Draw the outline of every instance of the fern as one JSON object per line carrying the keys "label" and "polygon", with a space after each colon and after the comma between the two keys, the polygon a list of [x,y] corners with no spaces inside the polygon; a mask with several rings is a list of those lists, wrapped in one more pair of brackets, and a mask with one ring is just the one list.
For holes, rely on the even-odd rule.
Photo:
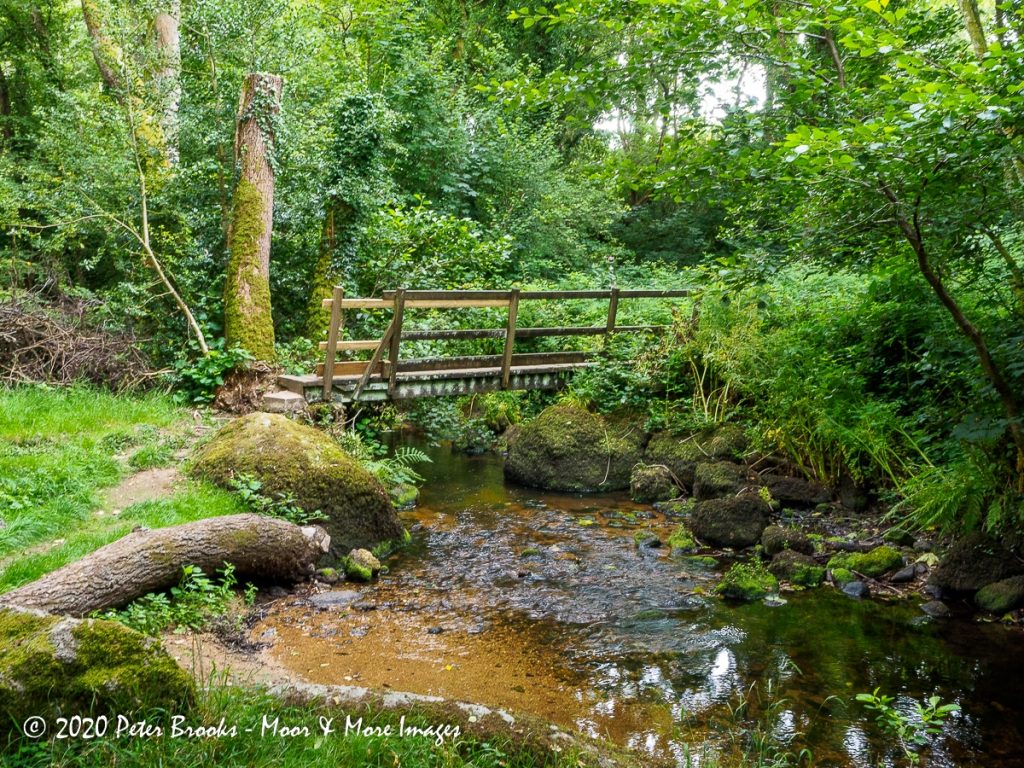
{"label": "fern", "polygon": [[364,460],[364,467],[377,477],[384,485],[391,486],[422,483],[424,478],[413,469],[413,465],[421,463],[428,463],[432,461],[422,450],[409,446],[402,446],[396,450],[393,456],[388,458],[371,460]]}
{"label": "fern", "polygon": [[974,452],[968,452],[960,459],[942,467],[929,465],[908,479],[900,488],[903,499],[892,508],[890,516],[904,514],[918,528],[938,528],[944,532],[975,529],[981,527],[992,530],[1011,524],[1019,524],[1021,516],[1020,498],[1006,487],[1006,480],[999,473],[996,465]]}

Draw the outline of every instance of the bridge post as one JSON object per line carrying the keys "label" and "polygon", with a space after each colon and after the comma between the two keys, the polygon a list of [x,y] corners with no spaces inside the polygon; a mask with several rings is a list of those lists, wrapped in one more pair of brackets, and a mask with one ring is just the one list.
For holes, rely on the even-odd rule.
{"label": "bridge post", "polygon": [[405,300],[405,288],[400,288],[395,291],[394,302],[394,313],[392,322],[389,357],[388,391],[389,397],[393,397],[395,391],[397,368],[402,330]]}
{"label": "bridge post", "polygon": [[514,349],[520,288],[513,288],[510,295],[502,367],[502,389],[508,389],[510,383],[511,365]]}
{"label": "bridge post", "polygon": [[334,367],[338,342],[341,332],[342,316],[342,303],[344,296],[344,288],[335,285],[332,295],[331,315],[323,379],[323,400],[329,403],[333,401],[333,387]]}
{"label": "bridge post", "polygon": [[612,287],[610,293],[607,320],[605,332],[606,339],[614,331],[616,324],[620,288],[616,287]]}

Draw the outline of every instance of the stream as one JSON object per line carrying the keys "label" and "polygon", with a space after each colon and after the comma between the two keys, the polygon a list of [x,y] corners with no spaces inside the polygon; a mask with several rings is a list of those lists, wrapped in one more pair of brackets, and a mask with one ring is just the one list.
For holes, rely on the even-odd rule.
{"label": "stream", "polygon": [[729,604],[710,596],[718,572],[728,568],[660,549],[638,550],[632,536],[640,528],[651,528],[665,540],[678,523],[620,494],[573,496],[505,485],[499,455],[465,456],[442,447],[428,449],[434,463],[418,468],[426,478],[418,508],[401,515],[413,532],[413,544],[388,560],[389,571],[371,586],[338,585],[326,600],[334,605],[321,611],[302,601],[277,601],[255,633],[275,629],[274,656],[297,677],[320,683],[366,685],[466,700],[522,712],[683,765],[709,751],[738,748],[729,738],[739,724],[757,721],[792,751],[810,748],[817,766],[905,765],[892,739],[881,734],[855,694],[881,688],[904,713],[932,695],[960,706],[924,752],[924,766],[1024,766],[1024,680],[1020,631],[963,617],[937,620],[924,616],[917,601],[853,600],[830,588],[783,594],[785,605]]}

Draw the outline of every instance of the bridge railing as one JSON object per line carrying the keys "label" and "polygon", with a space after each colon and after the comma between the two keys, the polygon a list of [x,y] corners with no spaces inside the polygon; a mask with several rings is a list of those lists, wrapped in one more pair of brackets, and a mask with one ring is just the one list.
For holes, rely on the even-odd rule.
{"label": "bridge railing", "polygon": [[[618,333],[660,332],[668,327],[660,325],[640,325],[622,326],[617,324],[619,304],[622,300],[648,298],[674,299],[690,296],[691,290],[632,290],[613,288],[602,290],[530,291],[517,289],[503,290],[413,290],[401,289],[384,291],[379,298],[345,297],[343,287],[333,288],[332,298],[323,300],[323,308],[331,310],[328,340],[319,345],[326,355],[322,370],[324,399],[330,401],[334,376],[361,374],[353,399],[357,398],[374,374],[387,377],[389,393],[393,395],[400,366],[401,341],[441,340],[505,339],[502,355],[464,356],[407,361],[407,370],[436,371],[488,367],[500,368],[503,388],[507,388],[515,365],[579,365],[586,361],[586,352],[514,353],[516,339],[571,336],[608,336]],[[518,310],[523,301],[607,300],[606,322],[602,325],[584,326],[522,327],[518,325]],[[452,309],[507,308],[506,321],[504,327],[404,330],[405,311],[419,309]],[[391,310],[392,318],[381,339],[342,340],[346,309]],[[338,353],[353,350],[374,350],[369,361],[337,361]]]}

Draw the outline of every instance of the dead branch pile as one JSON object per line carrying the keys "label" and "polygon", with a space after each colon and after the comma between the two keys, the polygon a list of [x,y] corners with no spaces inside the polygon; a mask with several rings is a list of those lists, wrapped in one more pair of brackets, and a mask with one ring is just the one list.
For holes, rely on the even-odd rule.
{"label": "dead branch pile", "polygon": [[43,382],[65,385],[77,381],[87,381],[118,390],[137,386],[151,378],[149,361],[139,349],[134,335],[121,331],[113,332],[90,321],[88,317],[89,303],[83,300],[65,297],[58,301],[44,301],[37,295],[23,294],[19,296],[0,299],[0,384]]}

